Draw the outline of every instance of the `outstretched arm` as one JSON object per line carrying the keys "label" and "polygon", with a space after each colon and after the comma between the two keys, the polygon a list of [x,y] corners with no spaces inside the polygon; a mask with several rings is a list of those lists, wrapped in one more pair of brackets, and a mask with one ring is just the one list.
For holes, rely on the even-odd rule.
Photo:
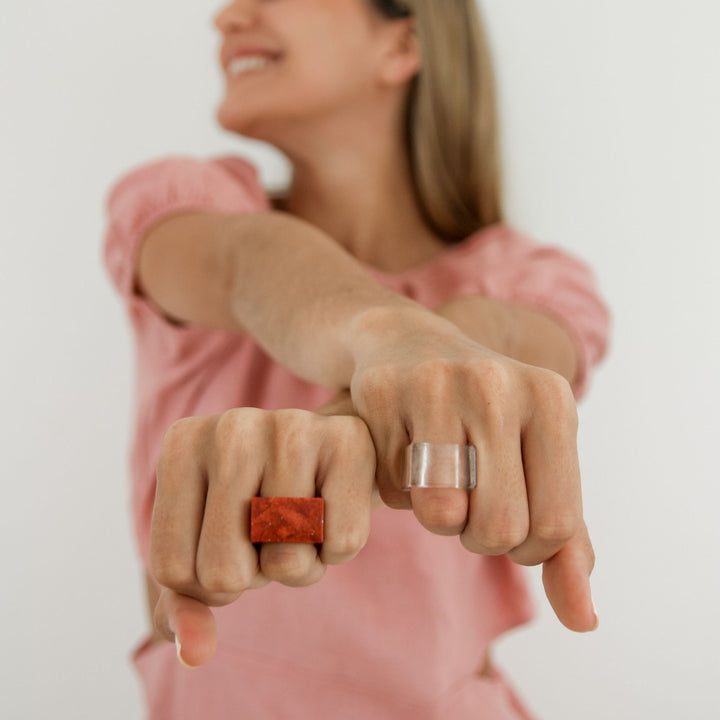
{"label": "outstretched arm", "polygon": [[[317,228],[283,213],[266,212],[243,216],[214,213],[188,213],[163,221],[148,233],[139,261],[138,284],[170,317],[212,327],[249,331],[270,355],[300,376],[328,387],[349,388],[356,412],[367,423],[377,452],[377,482],[384,502],[392,507],[411,507],[424,527],[441,535],[460,534],[464,546],[475,553],[504,554],[525,565],[545,564],[548,594],[561,620],[573,630],[589,630],[594,624],[588,578],[592,565],[592,551],[583,520],[576,439],[577,414],[569,383],[574,373],[566,337],[552,324],[546,326],[561,344],[548,355],[545,334],[536,335],[535,349],[519,361],[507,355],[506,339],[512,352],[520,334],[507,331],[509,314],[501,319],[497,351],[477,337],[479,315],[465,312],[477,298],[449,307],[454,323],[383,287],[350,255]],[[484,458],[478,469],[478,492],[415,489],[405,494],[398,487],[405,445],[416,441],[475,444]],[[568,375],[531,365],[533,352],[544,353],[541,364],[555,365]]]}
{"label": "outstretched arm", "polygon": [[[428,321],[429,310],[383,287],[331,238],[310,224],[284,213],[274,211],[243,216],[211,212],[182,213],[163,220],[150,229],[143,242],[136,271],[136,284],[173,322],[195,324],[237,332],[249,331],[278,361],[307,380],[335,387],[348,387],[352,370],[353,346],[362,344],[363,338],[349,330],[352,319],[371,309],[389,309],[396,320],[385,325],[386,333],[418,317]],[[566,329],[542,312],[486,296],[458,297],[435,309],[435,314],[450,321],[473,340],[501,354],[560,373],[571,383],[575,380],[579,353]]]}
{"label": "outstretched arm", "polygon": [[[214,212],[185,213],[166,218],[150,229],[142,243],[136,271],[137,286],[172,320],[232,331],[248,331],[270,355],[301,378],[332,388],[349,387],[356,359],[371,336],[376,341],[409,326],[453,330],[452,324],[438,317],[419,304],[382,286],[348,253],[329,236],[312,225],[286,213],[271,211],[241,216]],[[357,322],[375,312],[379,322]]]}

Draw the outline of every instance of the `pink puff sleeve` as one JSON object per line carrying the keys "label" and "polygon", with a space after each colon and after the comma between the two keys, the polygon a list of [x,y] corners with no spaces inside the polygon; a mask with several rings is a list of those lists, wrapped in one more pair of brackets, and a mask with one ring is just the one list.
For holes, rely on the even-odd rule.
{"label": "pink puff sleeve", "polygon": [[103,261],[113,285],[131,304],[143,301],[135,291],[133,280],[136,255],[143,237],[153,224],[172,214],[194,210],[233,213],[246,213],[271,209],[266,194],[259,182],[255,167],[241,158],[233,156],[222,156],[210,159],[199,159],[188,156],[171,156],[144,164],[129,171],[113,184],[106,197],[107,230],[103,247]]}
{"label": "pink puff sleeve", "polygon": [[481,294],[544,311],[563,324],[574,339],[579,350],[580,364],[577,378],[572,389],[577,401],[587,390],[591,369],[602,360],[608,349],[611,315],[599,291],[596,278],[591,268],[579,258],[563,249],[538,243],[510,226],[497,226],[497,232],[490,232],[481,243],[473,265],[480,276]]}

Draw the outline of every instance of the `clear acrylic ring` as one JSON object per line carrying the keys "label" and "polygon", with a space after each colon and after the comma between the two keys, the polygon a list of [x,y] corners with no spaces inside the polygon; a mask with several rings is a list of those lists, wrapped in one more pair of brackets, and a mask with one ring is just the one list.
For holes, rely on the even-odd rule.
{"label": "clear acrylic ring", "polygon": [[405,462],[402,489],[408,491],[412,488],[454,488],[472,490],[477,486],[477,459],[476,448],[470,445],[429,443],[427,442],[417,442],[409,444],[405,451]]}

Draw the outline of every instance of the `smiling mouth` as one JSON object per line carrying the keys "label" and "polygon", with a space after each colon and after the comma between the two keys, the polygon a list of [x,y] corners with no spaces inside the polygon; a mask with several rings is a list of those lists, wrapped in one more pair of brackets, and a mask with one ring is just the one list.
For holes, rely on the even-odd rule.
{"label": "smiling mouth", "polygon": [[250,74],[253,74],[258,71],[266,69],[277,62],[277,60],[259,56],[245,56],[235,58],[229,62],[226,70],[226,74],[229,79],[233,79]]}

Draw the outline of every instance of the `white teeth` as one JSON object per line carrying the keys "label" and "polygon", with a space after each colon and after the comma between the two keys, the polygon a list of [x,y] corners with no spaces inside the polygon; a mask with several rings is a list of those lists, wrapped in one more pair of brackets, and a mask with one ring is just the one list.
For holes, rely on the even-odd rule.
{"label": "white teeth", "polygon": [[229,75],[234,76],[246,71],[268,66],[274,61],[266,57],[260,56],[245,56],[233,58],[228,65],[227,72]]}

